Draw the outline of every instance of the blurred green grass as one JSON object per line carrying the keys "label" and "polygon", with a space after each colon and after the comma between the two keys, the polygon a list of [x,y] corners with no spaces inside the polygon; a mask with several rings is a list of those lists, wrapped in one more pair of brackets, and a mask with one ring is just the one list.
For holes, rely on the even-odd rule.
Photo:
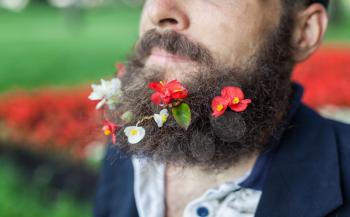
{"label": "blurred green grass", "polygon": [[[12,13],[0,9],[0,92],[17,88],[36,88],[46,86],[69,86],[96,80],[102,77],[111,76],[115,70],[114,63],[125,60],[127,54],[131,49],[137,37],[140,9],[123,6],[88,10],[81,13],[81,20],[75,20],[77,16],[70,11],[65,11],[35,4],[20,13]],[[346,43],[350,41],[350,27],[350,19],[346,19],[345,23],[335,26],[331,26],[326,38],[326,43]],[[70,18],[74,22],[69,22]]]}
{"label": "blurred green grass", "polygon": [[343,23],[336,25],[330,25],[327,33],[325,42],[328,44],[349,44],[350,42],[350,15],[345,19]]}
{"label": "blurred green grass", "polygon": [[82,12],[81,21],[73,20],[70,23],[69,18],[77,18],[71,11],[64,11],[40,5],[32,5],[20,13],[12,13],[0,9],[0,91],[8,90],[16,87],[27,88],[33,88],[52,85],[59,86],[72,85],[97,79],[101,77],[111,75],[115,71],[114,62],[124,60],[126,55],[131,49],[137,37],[137,25],[139,18],[139,9],[125,7],[101,8]]}
{"label": "blurred green grass", "polygon": [[[1,176],[0,183],[0,216],[7,217],[39,217],[43,216],[58,217],[72,217],[83,216],[85,217],[92,216],[92,207],[89,201],[78,201],[67,194],[61,193],[58,198],[45,199],[45,194],[47,194],[47,186],[39,182],[35,185],[32,183],[27,183],[23,176],[18,171],[15,165],[12,165],[9,160],[4,159],[0,159],[0,165],[1,163],[0,172]],[[46,195],[46,197],[50,197],[50,195]]]}

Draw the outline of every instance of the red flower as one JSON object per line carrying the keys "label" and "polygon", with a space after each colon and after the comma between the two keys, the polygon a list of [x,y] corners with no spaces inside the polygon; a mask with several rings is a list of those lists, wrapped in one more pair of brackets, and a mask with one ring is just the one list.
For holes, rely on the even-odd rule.
{"label": "red flower", "polygon": [[188,92],[186,88],[178,81],[176,80],[172,80],[174,81],[166,82],[153,82],[149,84],[149,88],[155,91],[157,91],[156,92],[152,94],[151,99],[154,104],[160,105],[164,104],[166,105],[170,104],[173,100],[183,99],[187,97],[188,96]]}
{"label": "red flower", "polygon": [[117,70],[117,74],[116,72],[118,78],[122,78],[126,73],[126,69],[124,64],[120,63],[117,63],[115,66]]}
{"label": "red flower", "polygon": [[242,90],[240,88],[236,87],[229,86],[222,89],[221,95],[229,101],[229,106],[233,111],[240,112],[245,111],[250,103],[251,103],[251,100],[249,99],[244,99],[244,94]]}
{"label": "red flower", "polygon": [[105,135],[108,136],[112,135],[112,141],[114,145],[116,142],[116,134],[118,129],[118,125],[117,125],[106,120],[104,121],[104,125],[102,129],[103,130]]}
{"label": "red flower", "polygon": [[221,96],[215,97],[212,102],[211,106],[213,111],[212,115],[215,117],[218,117],[222,115],[227,109],[227,107],[230,107],[233,111],[237,112],[241,112],[246,110],[251,101],[250,99],[244,99],[244,94],[242,90],[240,88],[232,86],[228,86],[230,87],[224,87],[221,92]]}
{"label": "red flower", "polygon": [[215,117],[218,117],[222,115],[226,110],[228,106],[229,102],[226,98],[219,96],[213,99],[211,107],[212,107],[213,113],[212,115]]}

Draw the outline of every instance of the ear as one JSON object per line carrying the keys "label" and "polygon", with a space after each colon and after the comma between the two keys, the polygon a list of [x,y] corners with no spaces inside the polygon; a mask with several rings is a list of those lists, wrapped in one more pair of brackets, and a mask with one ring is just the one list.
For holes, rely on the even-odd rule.
{"label": "ear", "polygon": [[301,62],[305,60],[313,54],[321,44],[325,34],[328,24],[328,15],[326,9],[320,4],[316,3],[311,5],[302,11],[297,14],[296,24],[293,36],[294,58],[295,62]]}

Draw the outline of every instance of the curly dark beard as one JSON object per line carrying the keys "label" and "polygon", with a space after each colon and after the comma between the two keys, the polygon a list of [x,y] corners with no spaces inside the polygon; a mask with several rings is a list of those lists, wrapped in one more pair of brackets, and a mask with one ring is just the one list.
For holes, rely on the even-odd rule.
{"label": "curly dark beard", "polygon": [[[179,127],[171,115],[163,127],[159,129],[153,120],[146,121],[140,125],[146,129],[146,136],[140,143],[132,145],[128,143],[122,128],[118,133],[118,148],[131,155],[156,161],[184,166],[199,166],[205,169],[225,169],[233,165],[242,159],[263,151],[271,146],[271,138],[277,139],[282,133],[284,125],[283,121],[289,109],[291,95],[291,87],[290,74],[294,64],[291,59],[290,36],[292,21],[283,17],[280,25],[264,42],[256,56],[252,57],[253,62],[243,68],[234,66],[228,67],[214,65],[213,60],[208,51],[199,44],[192,43],[183,36],[173,32],[167,32],[162,35],[153,30],[149,31],[137,46],[136,52],[130,60],[127,66],[127,74],[122,80],[124,85],[123,89],[124,95],[122,110],[131,110],[137,119],[127,126],[135,125],[138,119],[160,112],[161,108],[152,104],[150,98],[152,92],[147,86],[150,82],[163,80],[163,73],[144,68],[144,61],[153,47],[157,46],[175,54],[186,55],[202,65],[191,81],[184,84],[189,89],[189,96],[184,100],[191,106],[192,116],[192,122],[187,131]],[[222,116],[218,118],[212,118],[210,105],[213,98],[220,95],[221,88],[229,85],[238,86],[242,88],[247,98],[253,100],[247,110],[241,113],[237,113],[229,110]]]}

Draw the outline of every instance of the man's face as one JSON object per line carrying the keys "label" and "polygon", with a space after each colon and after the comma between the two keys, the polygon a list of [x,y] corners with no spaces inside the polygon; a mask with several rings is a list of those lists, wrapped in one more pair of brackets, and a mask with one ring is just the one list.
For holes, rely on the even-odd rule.
{"label": "man's face", "polygon": [[[147,131],[141,143],[129,145],[121,129],[118,134],[120,148],[130,154],[154,159],[161,162],[176,163],[184,165],[200,165],[204,167],[224,168],[231,165],[243,158],[263,150],[269,146],[268,142],[271,137],[278,135],[282,129],[281,121],[287,112],[291,95],[290,74],[292,63],[290,45],[291,31],[293,24],[289,14],[281,13],[280,0],[147,0],[145,4],[141,21],[140,38],[126,68],[127,72],[123,78],[123,105],[120,109],[131,111],[136,119],[127,125],[135,125],[143,118],[159,112],[161,108],[152,104],[150,98],[152,92],[148,87],[149,82],[178,79],[188,88],[188,97],[183,101],[191,106],[192,118],[189,128],[184,131],[171,116],[162,128],[158,128],[153,120],[142,122],[141,126]],[[239,86],[252,101],[247,110],[240,113],[228,111],[218,118],[212,118],[210,104],[214,97],[219,95],[224,86]]]}
{"label": "man's face", "polygon": [[[281,0],[175,0],[146,0],[142,14],[140,26],[140,39],[149,31],[154,30],[159,33],[172,30],[182,35],[192,42],[200,45],[209,51],[209,55],[213,58],[214,64],[225,67],[229,67],[233,65],[243,68],[255,57],[261,45],[265,40],[267,35],[278,26],[281,14]],[[197,72],[196,68],[200,66],[198,62],[192,61],[187,56],[170,54],[162,49],[153,48],[151,54],[145,62],[145,67],[160,70],[164,72],[164,79],[169,80],[176,79],[183,81],[191,77],[189,74]]]}

